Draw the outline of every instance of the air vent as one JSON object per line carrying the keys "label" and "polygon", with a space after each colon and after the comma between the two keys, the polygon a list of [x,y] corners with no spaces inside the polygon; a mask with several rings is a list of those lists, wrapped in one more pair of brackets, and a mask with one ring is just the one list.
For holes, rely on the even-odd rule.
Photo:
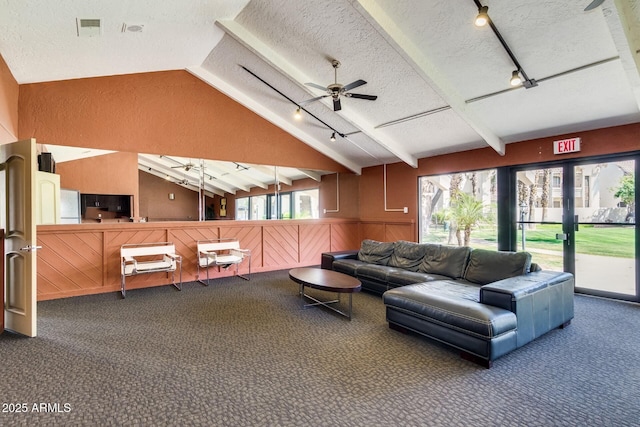
{"label": "air vent", "polygon": [[78,37],[96,37],[101,35],[101,19],[83,19],[77,18],[76,20]]}
{"label": "air vent", "polygon": [[144,29],[144,24],[136,23],[123,23],[121,31],[124,33],[127,32],[134,32],[138,33],[143,31]]}

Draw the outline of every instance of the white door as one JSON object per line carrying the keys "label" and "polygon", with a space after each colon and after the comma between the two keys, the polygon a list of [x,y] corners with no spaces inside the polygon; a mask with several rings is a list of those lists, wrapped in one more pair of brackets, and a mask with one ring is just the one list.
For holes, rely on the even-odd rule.
{"label": "white door", "polygon": [[0,185],[4,190],[5,196],[0,198],[0,228],[5,228],[5,296],[4,312],[6,329],[34,338],[37,332],[36,311],[36,260],[35,183],[35,173],[37,166],[35,139],[0,145]]}

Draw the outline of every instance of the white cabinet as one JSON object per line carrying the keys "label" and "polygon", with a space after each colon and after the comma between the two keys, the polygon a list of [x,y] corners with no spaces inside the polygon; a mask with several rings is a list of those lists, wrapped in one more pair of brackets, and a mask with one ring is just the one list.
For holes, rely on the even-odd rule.
{"label": "white cabinet", "polygon": [[36,224],[40,225],[49,224],[56,224],[60,223],[60,175],[40,171],[36,171]]}

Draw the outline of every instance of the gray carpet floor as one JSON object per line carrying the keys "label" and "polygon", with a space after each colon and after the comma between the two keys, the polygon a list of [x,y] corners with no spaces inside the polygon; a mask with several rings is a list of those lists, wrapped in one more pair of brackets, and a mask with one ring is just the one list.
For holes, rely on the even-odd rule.
{"label": "gray carpet floor", "polygon": [[[351,322],[328,310],[316,307],[303,309],[296,284],[289,279],[286,271],[254,274],[250,282],[235,278],[218,279],[207,288],[197,283],[185,283],[182,293],[169,286],[129,291],[124,301],[115,293],[39,302],[38,338],[24,338],[8,333],[0,335],[0,394],[3,402],[0,425],[123,426],[197,425],[206,426],[561,426],[631,426],[640,424],[640,305],[576,295],[576,316],[569,328],[554,331],[496,361],[490,371],[459,357],[456,351],[422,338],[388,329],[381,297],[362,292],[354,295],[354,316]],[[26,412],[14,411],[24,403]]]}

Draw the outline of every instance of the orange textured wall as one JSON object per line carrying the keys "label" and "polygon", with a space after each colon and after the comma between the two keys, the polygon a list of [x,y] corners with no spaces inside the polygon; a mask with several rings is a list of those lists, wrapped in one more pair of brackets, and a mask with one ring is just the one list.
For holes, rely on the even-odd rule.
{"label": "orange textured wall", "polygon": [[[360,214],[359,207],[360,200],[359,195],[359,184],[360,176],[353,174],[332,174],[328,175],[323,175],[320,185],[320,218],[359,218]],[[331,212],[337,210],[339,212]],[[323,212],[326,208],[326,213]]]}
{"label": "orange textured wall", "polygon": [[19,94],[19,86],[1,55],[0,57],[0,144],[4,143],[13,142],[18,139],[18,116]]}
{"label": "orange textured wall", "polygon": [[137,153],[120,152],[60,163],[56,163],[56,173],[60,175],[61,187],[80,191],[82,193],[97,194],[134,195],[133,216],[139,216],[139,191]]}
{"label": "orange textured wall", "polygon": [[[500,156],[491,148],[473,150],[430,158],[420,159],[417,171],[420,176],[454,172],[513,165],[537,163],[618,153],[630,152],[640,150],[640,123],[606,128],[542,138],[510,144],[506,145],[506,156]],[[559,155],[553,155],[553,141],[576,137],[581,137],[581,152]]]}
{"label": "orange textured wall", "polygon": [[346,172],[344,167],[310,147],[192,75],[184,70],[114,76],[20,85],[19,110],[20,118],[18,132],[20,138],[35,137],[40,143],[181,156]]}
{"label": "orange textured wall", "polygon": [[[173,220],[188,221],[197,221],[199,217],[198,193],[179,185],[143,171],[139,171],[140,211],[140,216],[146,218],[150,221],[169,221]],[[207,206],[213,203],[213,199],[207,198],[206,202]],[[169,192],[174,194],[174,200],[169,200]]]}

